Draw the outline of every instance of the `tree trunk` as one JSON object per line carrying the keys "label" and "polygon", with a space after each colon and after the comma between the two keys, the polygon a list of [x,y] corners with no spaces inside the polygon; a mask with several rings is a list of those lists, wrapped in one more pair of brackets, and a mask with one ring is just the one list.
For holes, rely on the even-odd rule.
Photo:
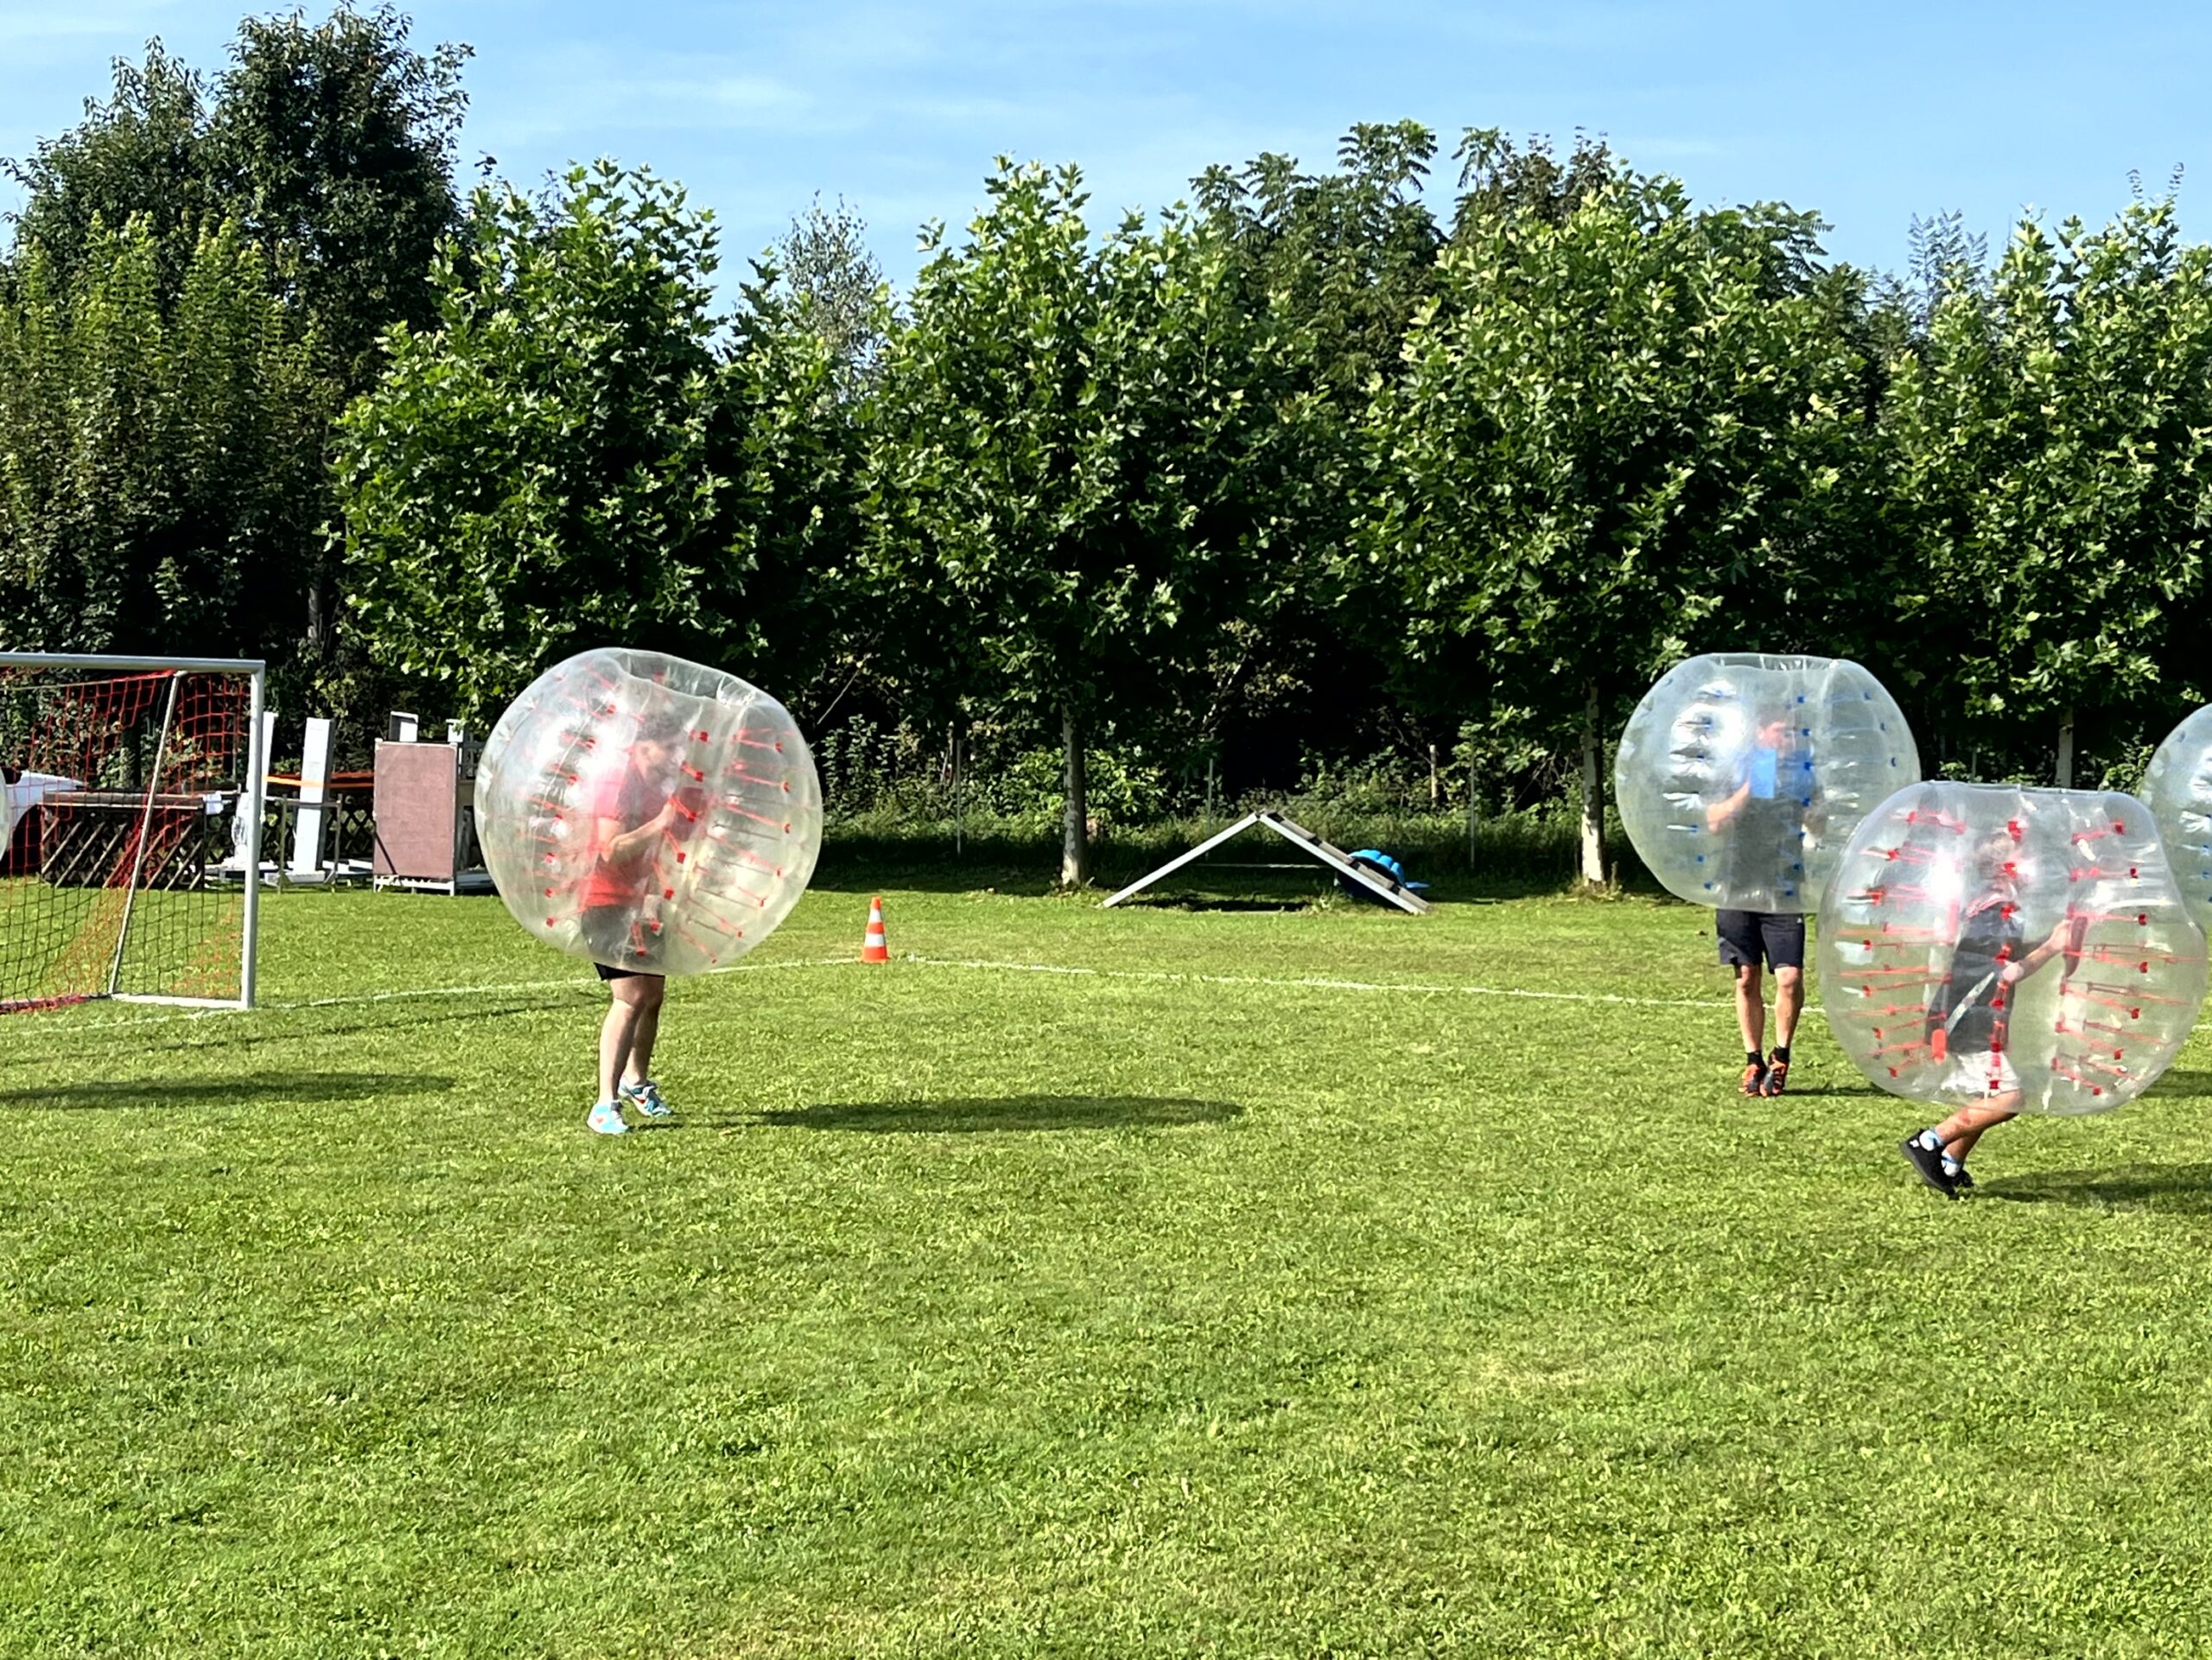
{"label": "tree trunk", "polygon": [[2059,730],[2056,775],[2056,786],[2062,789],[2074,788],[2075,735],[2075,710],[2069,707],[2063,712]]}
{"label": "tree trunk", "polygon": [[1475,747],[1470,736],[1467,741],[1467,788],[1468,793],[1466,818],[1467,849],[1470,873],[1474,870],[1477,860],[1480,814],[1479,794],[1475,771]]}
{"label": "tree trunk", "polygon": [[1088,879],[1088,840],[1085,760],[1081,725],[1071,708],[1063,708],[1063,728],[1065,758],[1065,803],[1061,885],[1077,887]]}
{"label": "tree trunk", "polygon": [[1599,698],[1596,682],[1587,682],[1581,751],[1581,873],[1583,880],[1592,886],[1603,886],[1607,879],[1603,836],[1604,817],[1603,776],[1600,761]]}

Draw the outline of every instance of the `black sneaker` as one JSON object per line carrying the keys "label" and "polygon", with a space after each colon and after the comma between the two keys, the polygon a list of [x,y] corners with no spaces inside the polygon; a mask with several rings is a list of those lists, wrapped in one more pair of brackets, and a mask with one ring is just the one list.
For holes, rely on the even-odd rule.
{"label": "black sneaker", "polygon": [[1943,1171],[1941,1150],[1926,1148],[1916,1135],[1900,1142],[1900,1150],[1924,1182],[1948,1199],[1956,1199],[1959,1183]]}
{"label": "black sneaker", "polygon": [[1962,1164],[1959,1166],[1954,1180],[1957,1190],[1962,1193],[1974,1187],[1975,1181]]}
{"label": "black sneaker", "polygon": [[1759,1062],[1749,1062],[1744,1066],[1739,1093],[1747,1097],[1763,1097],[1767,1074],[1765,1067]]}
{"label": "black sneaker", "polygon": [[1777,1056],[1770,1059],[1761,1091],[1764,1097],[1776,1097],[1784,1093],[1790,1062]]}

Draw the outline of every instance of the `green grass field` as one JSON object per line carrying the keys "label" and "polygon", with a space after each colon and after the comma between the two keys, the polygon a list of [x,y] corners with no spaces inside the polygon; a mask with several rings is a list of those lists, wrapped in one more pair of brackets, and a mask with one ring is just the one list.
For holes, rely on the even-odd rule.
{"label": "green grass field", "polygon": [[1738,1040],[1700,913],[1645,901],[1451,903],[1422,921],[1361,909],[1100,911],[1087,902],[954,891],[887,893],[893,965],[855,964],[868,894],[818,890],[745,969],[673,989],[660,1068],[677,1125],[607,1142],[582,1129],[600,989],[483,900],[290,894],[268,903],[263,1010],[202,1017],[113,1005],[7,1021],[0,1235],[0,1653],[30,1655],[2117,1655],[2200,1653],[2212,1640],[2212,1171],[2202,1042],[2146,1101],[2104,1119],[2010,1125],[1978,1153],[1979,1194],[1947,1205],[1914,1181],[1894,1144],[1923,1115],[1865,1086],[1811,1018],[1786,1103],[1737,1099]]}

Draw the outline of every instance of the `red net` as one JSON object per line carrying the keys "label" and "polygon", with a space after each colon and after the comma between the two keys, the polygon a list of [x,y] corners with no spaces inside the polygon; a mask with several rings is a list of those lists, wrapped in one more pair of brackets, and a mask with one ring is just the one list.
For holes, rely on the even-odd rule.
{"label": "red net", "polygon": [[241,990],[245,874],[240,819],[248,779],[251,679],[245,672],[168,669],[123,671],[0,665],[0,781],[8,828],[0,857],[0,1013],[42,1008],[111,995],[236,1000]]}

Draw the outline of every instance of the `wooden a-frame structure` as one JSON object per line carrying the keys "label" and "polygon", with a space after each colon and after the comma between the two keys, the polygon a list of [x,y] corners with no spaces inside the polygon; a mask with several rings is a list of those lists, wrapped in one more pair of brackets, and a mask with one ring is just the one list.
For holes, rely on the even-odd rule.
{"label": "wooden a-frame structure", "polygon": [[1264,827],[1321,865],[1381,900],[1410,914],[1427,915],[1433,907],[1404,884],[1352,859],[1349,855],[1277,811],[1264,810],[1251,812],[1196,847],[1182,854],[1104,900],[1103,907],[1115,906],[1252,828]]}

